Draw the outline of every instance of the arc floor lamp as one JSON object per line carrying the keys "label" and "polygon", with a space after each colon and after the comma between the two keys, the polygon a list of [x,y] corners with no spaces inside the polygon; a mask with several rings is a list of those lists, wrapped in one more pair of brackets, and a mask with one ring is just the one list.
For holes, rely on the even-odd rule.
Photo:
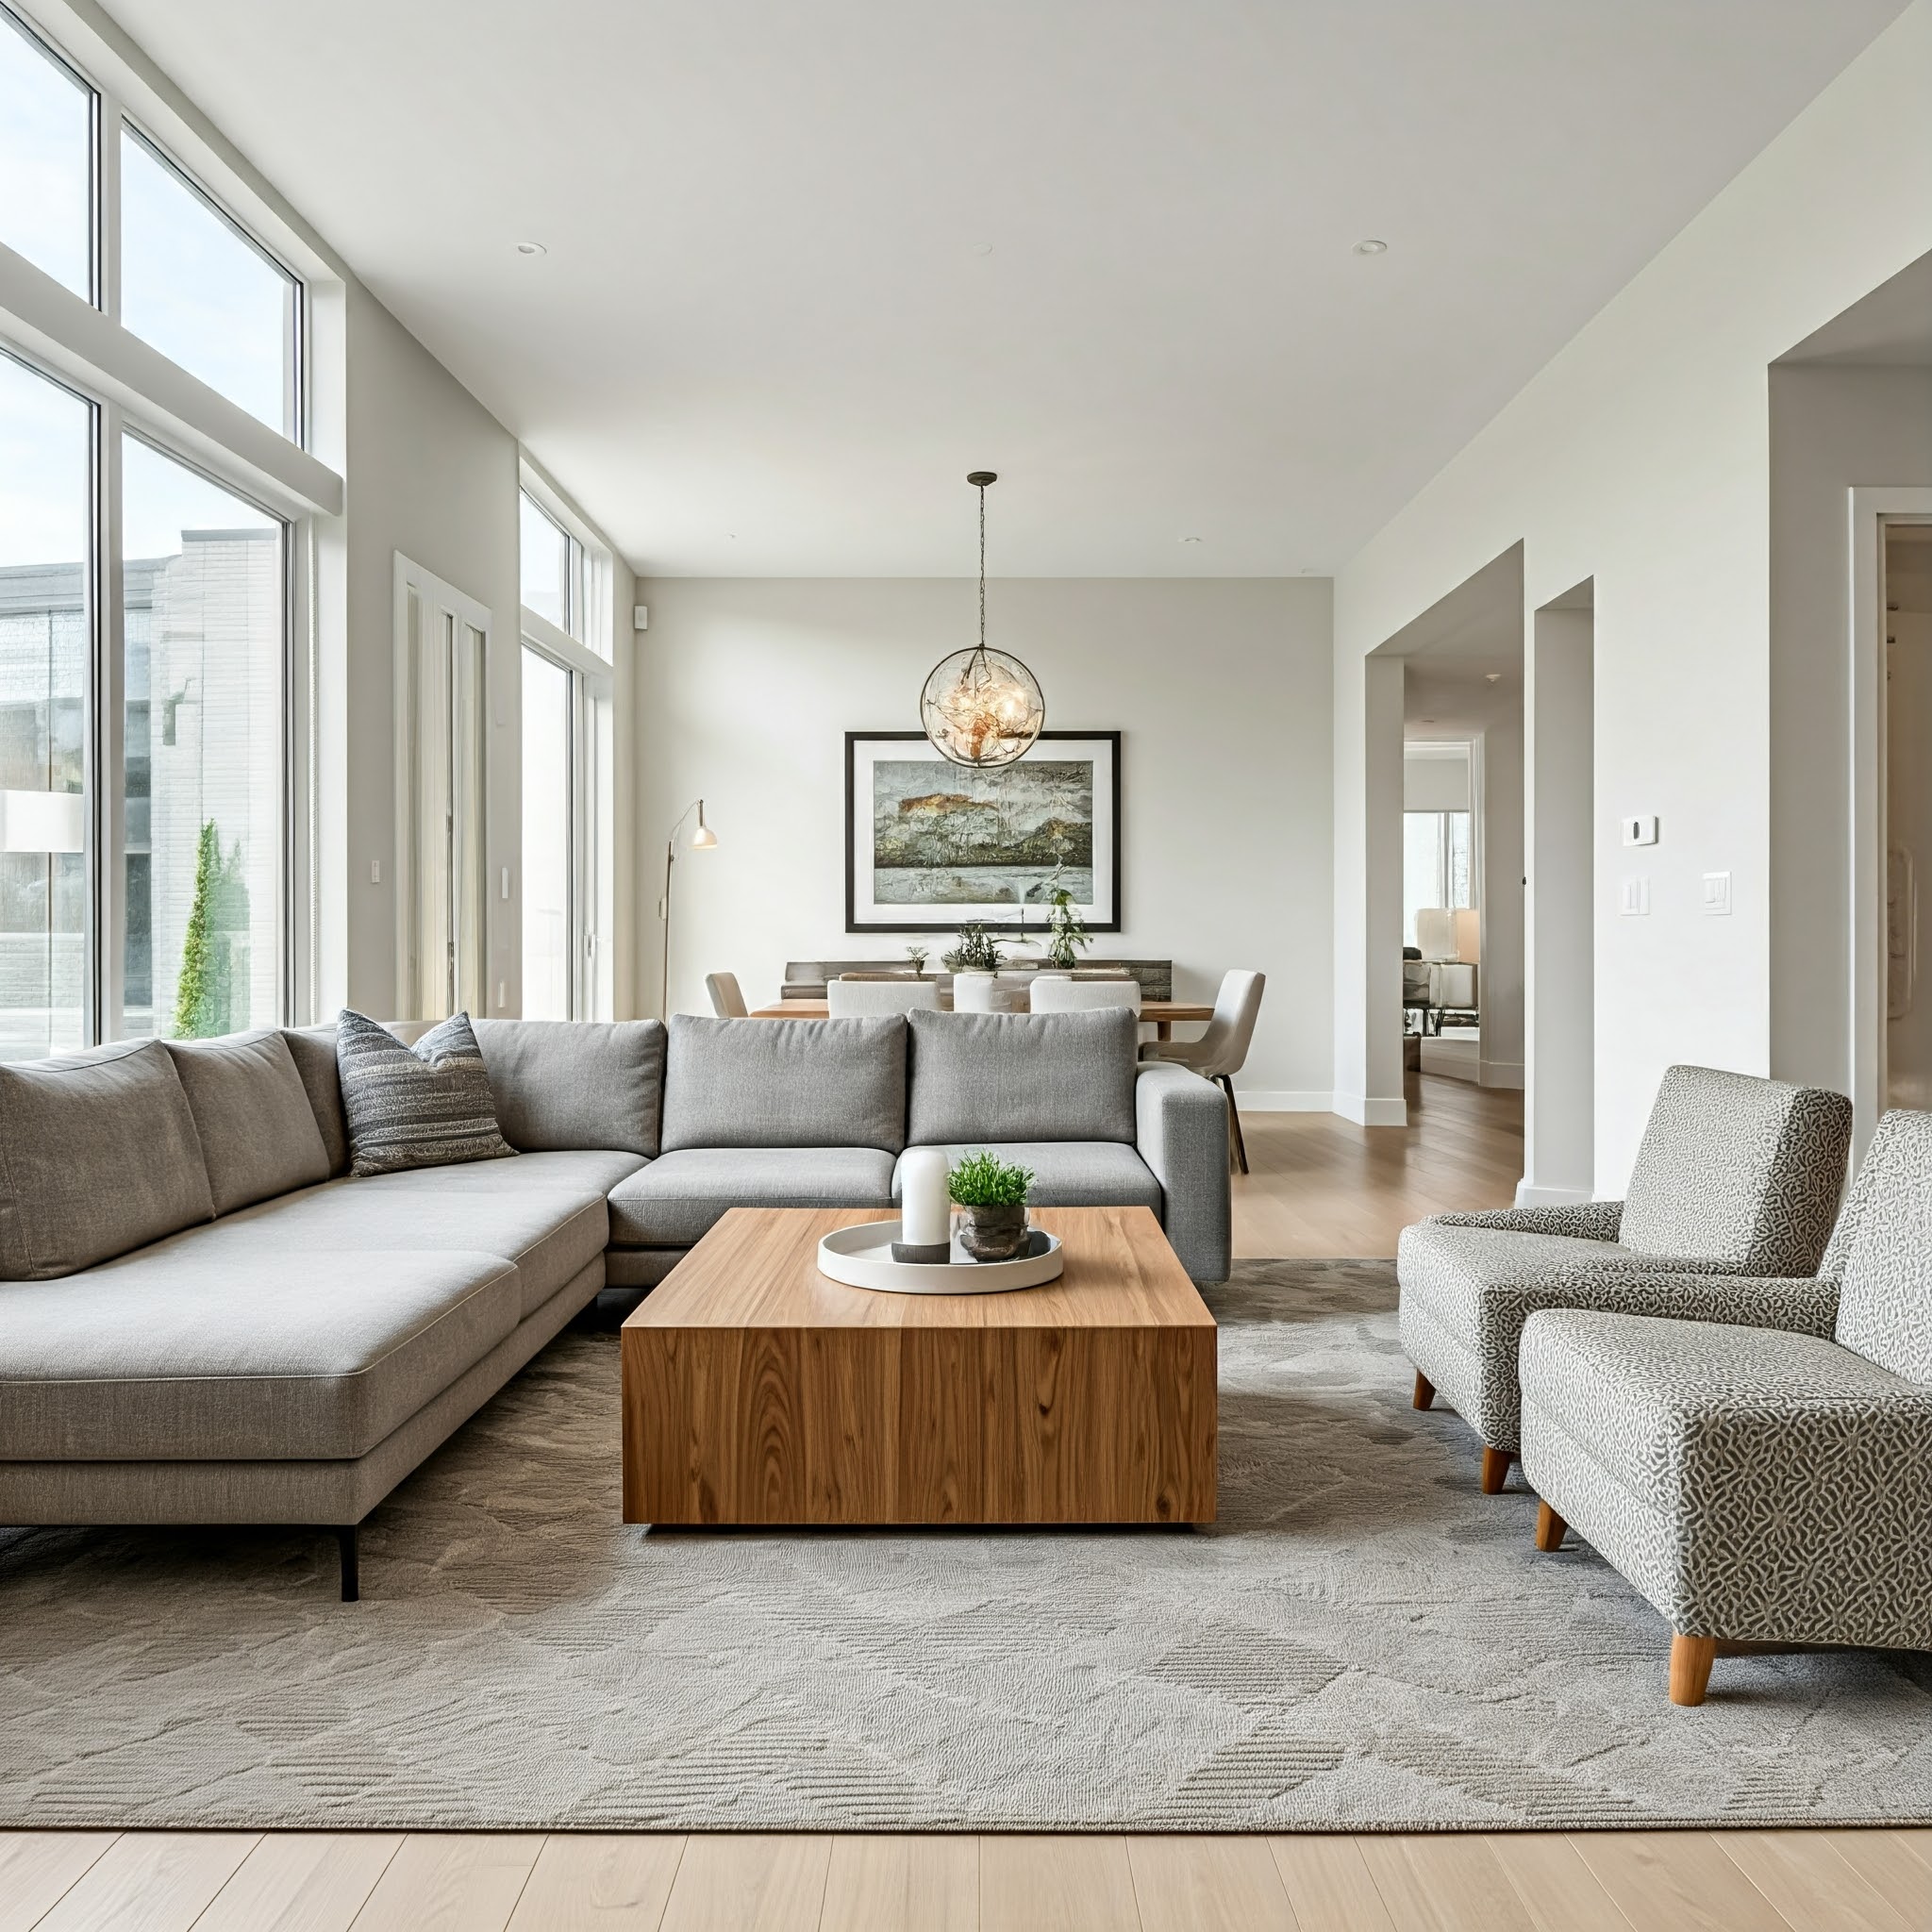
{"label": "arc floor lamp", "polygon": [[677,851],[678,833],[695,812],[696,824],[689,841],[691,850],[707,850],[715,848],[718,842],[716,835],[706,824],[704,799],[700,797],[686,807],[674,823],[666,841],[663,894],[659,909],[663,925],[660,988],[660,1018],[668,1021],[670,994],[669,970],[674,868]]}

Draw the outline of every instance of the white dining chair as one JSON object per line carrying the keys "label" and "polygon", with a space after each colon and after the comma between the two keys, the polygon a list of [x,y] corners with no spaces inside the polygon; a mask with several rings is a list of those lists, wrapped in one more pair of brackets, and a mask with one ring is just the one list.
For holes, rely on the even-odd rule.
{"label": "white dining chair", "polygon": [[1031,990],[1031,1010],[1037,1013],[1126,1008],[1138,1015],[1141,1009],[1142,991],[1139,982],[1130,978],[1111,980],[1085,980],[1037,977]]}
{"label": "white dining chair", "polygon": [[939,1008],[939,989],[937,981],[908,978],[840,977],[827,982],[828,1011],[831,1018],[869,1017]]}
{"label": "white dining chair", "polygon": [[748,1018],[748,1008],[735,974],[724,972],[707,974],[706,987],[715,1016],[724,1018]]}
{"label": "white dining chair", "polygon": [[1156,1042],[1141,1049],[1141,1058],[1174,1060],[1186,1065],[1221,1087],[1227,1100],[1235,1153],[1242,1174],[1250,1172],[1232,1080],[1245,1063],[1265,987],[1265,974],[1256,971],[1231,970],[1225,973],[1216,998],[1213,1016],[1202,1036],[1197,1041]]}

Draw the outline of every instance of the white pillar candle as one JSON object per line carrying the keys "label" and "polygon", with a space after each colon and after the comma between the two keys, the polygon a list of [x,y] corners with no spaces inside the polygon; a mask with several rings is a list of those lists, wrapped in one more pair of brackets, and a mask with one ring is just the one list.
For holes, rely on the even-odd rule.
{"label": "white pillar candle", "polygon": [[902,1205],[901,1241],[908,1246],[939,1246],[950,1241],[950,1207],[947,1157],[941,1149],[930,1147],[908,1149],[901,1159]]}

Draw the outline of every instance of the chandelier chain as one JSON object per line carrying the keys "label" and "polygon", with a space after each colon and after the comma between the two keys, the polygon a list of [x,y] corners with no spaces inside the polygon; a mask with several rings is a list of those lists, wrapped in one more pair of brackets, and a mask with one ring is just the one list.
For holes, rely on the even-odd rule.
{"label": "chandelier chain", "polygon": [[986,648],[986,484],[978,484],[979,510],[979,577],[978,591],[979,612],[979,650],[983,654]]}

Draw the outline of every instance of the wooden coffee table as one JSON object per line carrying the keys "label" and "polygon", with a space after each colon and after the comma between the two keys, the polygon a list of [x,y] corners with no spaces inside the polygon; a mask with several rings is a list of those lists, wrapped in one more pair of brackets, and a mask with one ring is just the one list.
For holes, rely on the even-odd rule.
{"label": "wooden coffee table", "polygon": [[872,1292],[829,1281],[815,1267],[817,1241],[833,1228],[892,1217],[889,1210],[736,1209],[728,1212],[627,1319],[622,1334],[624,1520],[665,1524],[1183,1524],[1213,1520],[1216,1505],[1216,1324],[1147,1208],[1037,1209],[1036,1220],[1063,1241],[1067,1265],[1059,1282],[997,1294],[930,1296]]}

